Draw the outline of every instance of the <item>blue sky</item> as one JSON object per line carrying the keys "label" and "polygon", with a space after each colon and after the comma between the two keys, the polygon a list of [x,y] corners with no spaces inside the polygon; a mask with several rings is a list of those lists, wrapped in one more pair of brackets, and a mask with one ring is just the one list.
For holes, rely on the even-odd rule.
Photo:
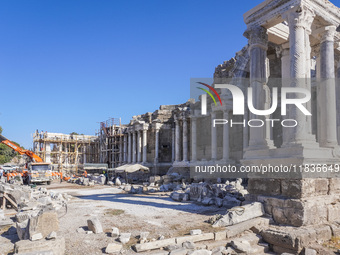
{"label": "blue sky", "polygon": [[51,132],[95,134],[100,122],[112,117],[121,118],[123,123],[127,123],[133,115],[156,111],[161,104],[176,104],[186,102],[190,96],[190,78],[205,77],[212,77],[215,67],[234,56],[248,41],[242,35],[246,28],[242,14],[263,1],[261,0],[244,0],[238,1],[220,0],[212,1],[200,0],[168,1],[154,0],[98,1],[90,0],[1,0],[0,5],[0,86],[1,90],[0,109],[0,124],[6,137],[21,144],[27,148],[32,146],[31,134],[37,129]]}

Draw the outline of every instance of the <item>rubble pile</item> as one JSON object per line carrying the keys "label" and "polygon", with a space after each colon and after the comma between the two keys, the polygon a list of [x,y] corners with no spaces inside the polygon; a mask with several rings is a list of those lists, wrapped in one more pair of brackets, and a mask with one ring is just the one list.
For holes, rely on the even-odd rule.
{"label": "rubble pile", "polygon": [[[24,186],[4,183],[0,183],[0,192],[10,198],[12,206],[17,207],[17,213],[15,216],[17,234],[20,241],[16,242],[14,248],[16,253],[26,253],[34,251],[51,251],[55,254],[64,254],[65,248],[65,241],[63,237],[58,237],[56,233],[59,229],[59,218],[67,213],[67,201],[72,197],[66,194],[52,192],[44,188],[33,189],[28,186]],[[3,212],[0,212],[0,221],[9,221],[3,216]]]}
{"label": "rubble pile", "polygon": [[106,181],[106,179],[105,175],[101,174],[102,175],[96,175],[88,174],[87,177],[82,176],[80,177],[71,177],[68,181],[68,182],[86,186],[93,186],[96,184],[101,185],[105,185]]}
{"label": "rubble pile", "polygon": [[[244,196],[248,193],[246,189],[242,186],[242,179],[238,179],[235,181],[230,182],[228,181],[224,184],[219,183],[215,184],[206,183],[206,182],[188,184],[182,183],[181,185],[177,185],[173,192],[171,194],[171,198],[176,201],[195,201],[201,204],[206,205],[215,205],[221,207],[231,208],[235,206],[239,206],[245,200]],[[162,185],[166,188],[168,188],[168,185]]]}

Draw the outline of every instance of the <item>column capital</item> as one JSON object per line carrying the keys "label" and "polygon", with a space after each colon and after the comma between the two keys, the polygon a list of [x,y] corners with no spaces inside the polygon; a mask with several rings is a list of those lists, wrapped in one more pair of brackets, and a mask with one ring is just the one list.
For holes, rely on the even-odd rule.
{"label": "column capital", "polygon": [[316,57],[319,57],[320,55],[320,44],[317,45],[313,47],[312,46],[311,54]]}
{"label": "column capital", "polygon": [[268,46],[268,38],[267,29],[261,26],[254,26],[256,27],[251,27],[247,29],[244,33],[244,36],[249,40],[249,44],[250,46],[249,50],[254,47],[260,47],[266,50],[267,50]]}
{"label": "column capital", "polygon": [[287,43],[284,43],[280,45],[275,47],[276,53],[276,54],[278,57],[287,56],[290,54],[289,51],[290,47],[289,42],[285,42]]}
{"label": "column capital", "polygon": [[302,28],[306,29],[307,33],[311,34],[311,25],[315,17],[315,12],[304,5],[299,5],[301,6],[296,6],[290,9],[282,14],[282,18],[288,22],[289,27],[296,29],[297,28]]}
{"label": "column capital", "polygon": [[336,33],[336,26],[332,25],[331,26],[327,26],[322,28],[319,32],[319,34],[321,42],[322,43],[327,41],[334,42],[334,38]]}

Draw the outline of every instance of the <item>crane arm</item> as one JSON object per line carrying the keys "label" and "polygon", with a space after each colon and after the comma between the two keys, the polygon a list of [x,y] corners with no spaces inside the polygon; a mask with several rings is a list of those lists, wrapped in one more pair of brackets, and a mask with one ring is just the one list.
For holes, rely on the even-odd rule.
{"label": "crane arm", "polygon": [[23,149],[19,146],[18,146],[6,138],[4,136],[0,135],[0,143],[2,143],[13,149],[13,150],[17,152],[21,155],[25,154],[26,155],[36,162],[43,162],[43,160],[37,155],[31,151]]}

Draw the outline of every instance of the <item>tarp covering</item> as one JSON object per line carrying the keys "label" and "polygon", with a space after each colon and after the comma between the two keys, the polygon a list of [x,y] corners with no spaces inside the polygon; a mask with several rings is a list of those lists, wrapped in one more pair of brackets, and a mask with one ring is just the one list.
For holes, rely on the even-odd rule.
{"label": "tarp covering", "polygon": [[119,167],[115,168],[114,169],[116,173],[122,173],[126,172],[127,173],[131,173],[136,172],[140,170],[147,172],[149,171],[149,168],[144,166],[140,164],[126,164]]}
{"label": "tarp covering", "polygon": [[92,163],[85,163],[84,166],[84,170],[107,170],[108,166],[108,164]]}

